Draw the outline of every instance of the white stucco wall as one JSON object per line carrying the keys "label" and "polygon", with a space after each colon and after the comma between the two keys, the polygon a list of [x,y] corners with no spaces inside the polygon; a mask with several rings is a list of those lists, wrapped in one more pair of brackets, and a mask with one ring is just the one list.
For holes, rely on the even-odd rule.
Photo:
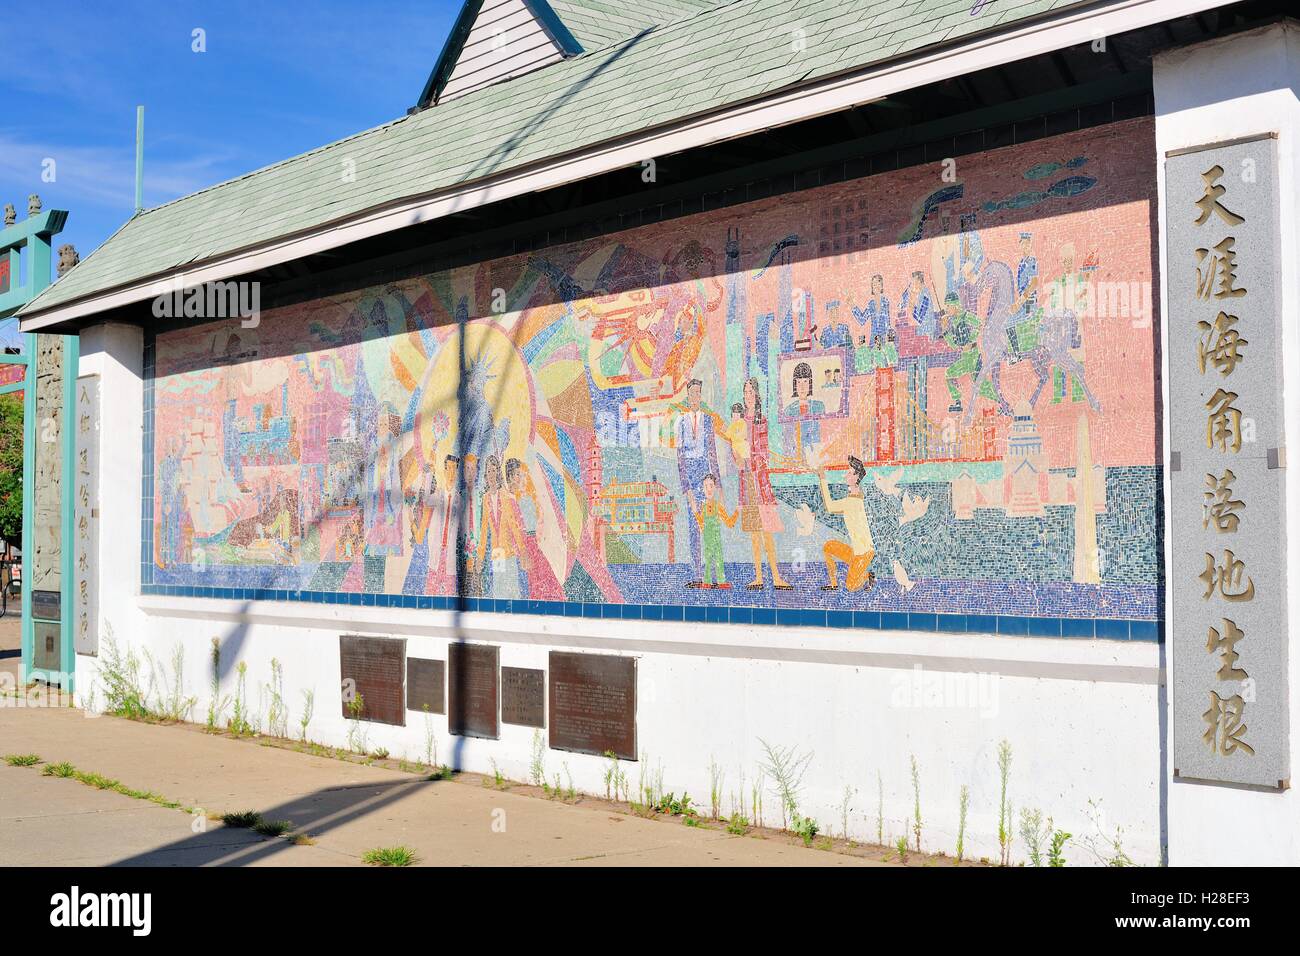
{"label": "white stucco wall", "polygon": [[[1293,449],[1300,448],[1300,250],[1297,244],[1299,154],[1294,143],[1300,124],[1296,91],[1300,86],[1300,27],[1293,21],[1160,54],[1154,62],[1157,153],[1274,132],[1278,137],[1281,214],[1281,284],[1286,442]],[[1171,865],[1300,865],[1300,799],[1293,789],[1279,792],[1176,781],[1168,777],[1168,823]],[[1288,561],[1290,720],[1291,765],[1294,771],[1300,734],[1300,647],[1296,638],[1300,608],[1300,476],[1293,459],[1286,476]],[[1164,161],[1159,162],[1160,234],[1165,235]],[[1160,273],[1165,276],[1165,251],[1162,244]]]}

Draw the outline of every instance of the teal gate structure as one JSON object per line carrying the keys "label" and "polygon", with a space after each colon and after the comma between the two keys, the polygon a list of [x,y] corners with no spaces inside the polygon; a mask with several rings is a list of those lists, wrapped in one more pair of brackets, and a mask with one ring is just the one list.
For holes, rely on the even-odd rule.
{"label": "teal gate structure", "polygon": [[0,395],[21,394],[23,402],[23,489],[21,678],[24,684],[38,679],[70,693],[74,691],[73,598],[73,474],[75,451],[75,391],[79,349],[77,337],[19,332],[14,314],[49,285],[54,262],[52,238],[63,230],[69,213],[61,210],[42,211],[39,196],[28,199],[27,217],[20,222],[12,204],[5,207],[0,243]]}

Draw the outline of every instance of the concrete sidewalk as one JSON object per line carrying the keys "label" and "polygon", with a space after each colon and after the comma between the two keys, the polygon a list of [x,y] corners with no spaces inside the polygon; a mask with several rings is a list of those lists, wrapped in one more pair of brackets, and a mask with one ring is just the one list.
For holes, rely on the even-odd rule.
{"label": "concrete sidewalk", "polygon": [[[367,849],[401,844],[412,848],[423,865],[832,866],[872,865],[874,861],[661,820],[649,820],[579,804],[571,805],[455,781],[428,782],[419,776],[204,734],[188,728],[150,725],[112,718],[87,719],[78,710],[4,707],[0,709],[0,754],[35,753],[47,764],[63,761],[211,813],[256,809],[268,820],[288,820],[314,839],[314,845],[296,845],[283,838],[269,838],[68,779],[42,776],[41,767],[12,767],[0,762],[0,865],[293,866],[356,866]],[[493,830],[504,811],[505,832]]]}

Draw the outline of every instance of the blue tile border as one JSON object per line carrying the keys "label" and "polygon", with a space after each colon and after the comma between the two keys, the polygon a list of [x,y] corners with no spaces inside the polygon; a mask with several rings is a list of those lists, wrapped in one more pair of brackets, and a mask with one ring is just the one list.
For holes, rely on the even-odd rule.
{"label": "blue tile border", "polygon": [[[838,629],[916,631],[922,632],[1162,642],[1163,621],[904,612],[686,605],[606,604],[465,597],[459,601],[464,611],[607,619],[733,624]],[[143,595],[254,601],[301,602],[373,607],[396,607],[414,610],[452,610],[459,603],[456,597],[348,592],[331,592],[145,584],[140,588]]]}

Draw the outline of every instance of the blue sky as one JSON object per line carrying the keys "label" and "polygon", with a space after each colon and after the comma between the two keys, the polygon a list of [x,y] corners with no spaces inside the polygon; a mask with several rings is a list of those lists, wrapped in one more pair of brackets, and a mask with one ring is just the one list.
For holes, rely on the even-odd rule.
{"label": "blue sky", "polygon": [[[153,206],[401,116],[416,101],[461,4],[455,0],[352,0],[281,0],[202,2],[187,0],[99,3],[74,0],[54,7],[37,21],[6,16],[0,33],[0,204],[12,203],[24,217],[29,193],[40,193],[45,207],[70,210],[68,226],[55,242],[73,242],[83,258],[129,218],[133,211],[135,107],[145,105],[145,205]],[[194,29],[206,30],[206,53],[192,51]],[[54,160],[54,182],[42,181],[47,158]]]}

